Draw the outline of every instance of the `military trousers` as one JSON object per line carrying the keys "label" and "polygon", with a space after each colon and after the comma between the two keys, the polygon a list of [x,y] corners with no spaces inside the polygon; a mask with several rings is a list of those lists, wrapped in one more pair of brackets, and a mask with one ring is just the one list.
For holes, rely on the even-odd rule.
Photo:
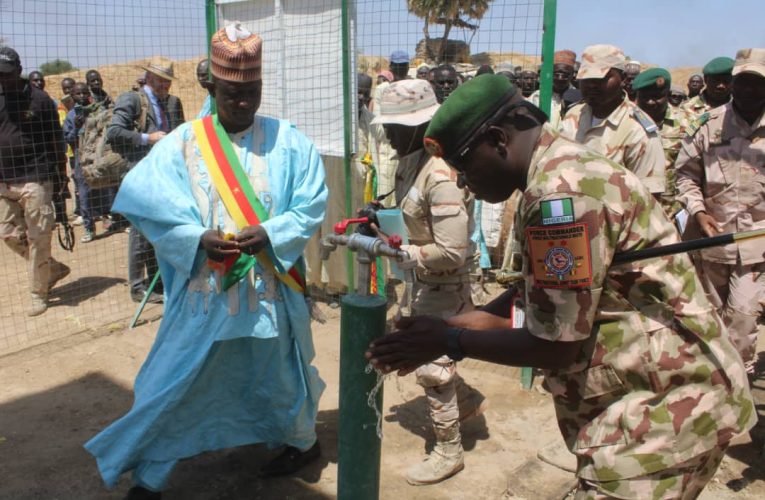
{"label": "military trousers", "polygon": [[[455,381],[456,371],[456,363],[445,355],[434,361],[418,368],[415,372],[417,383],[424,388],[429,404],[431,419],[437,434],[450,428],[459,421],[459,411],[458,407]],[[418,282],[414,286],[412,309],[414,315],[429,315],[446,318],[470,311],[474,309],[470,281],[462,283],[452,284],[430,284]]]}
{"label": "military trousers", "polygon": [[10,249],[28,261],[28,274],[30,293],[44,299],[48,294],[50,271],[52,231],[55,224],[55,214],[52,202],[53,186],[51,181],[10,184],[0,182],[0,237]]}
{"label": "military trousers", "polygon": [[723,459],[728,445],[726,443],[692,459],[668,469],[644,476],[621,480],[604,482],[598,482],[580,479],[574,500],[636,499],[666,500],[673,499],[688,500],[695,499],[713,477]]}
{"label": "military trousers", "polygon": [[765,299],[765,262],[748,265],[743,265],[739,262],[734,265],[721,264],[702,260],[700,265],[703,269],[702,280],[713,304],[717,307],[728,330],[731,340],[746,364],[751,364],[755,358],[758,328],[757,321],[762,312],[762,304]]}

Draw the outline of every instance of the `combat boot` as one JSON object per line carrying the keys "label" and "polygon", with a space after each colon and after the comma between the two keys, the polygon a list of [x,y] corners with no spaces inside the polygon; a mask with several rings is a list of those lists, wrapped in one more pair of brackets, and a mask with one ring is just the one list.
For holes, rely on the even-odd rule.
{"label": "combat boot", "polygon": [[457,403],[459,411],[459,421],[462,422],[474,417],[479,416],[485,412],[489,405],[488,400],[481,393],[471,386],[467,384],[459,374],[455,374],[454,381],[457,399]]}
{"label": "combat boot", "polygon": [[450,477],[464,469],[464,460],[458,421],[446,429],[435,428],[437,442],[432,451],[424,461],[410,468],[406,475],[407,482],[412,485],[426,485],[438,483]]}
{"label": "combat boot", "polygon": [[38,316],[42,314],[46,311],[48,307],[47,298],[39,294],[32,293],[30,297],[30,306],[26,314],[31,317]]}

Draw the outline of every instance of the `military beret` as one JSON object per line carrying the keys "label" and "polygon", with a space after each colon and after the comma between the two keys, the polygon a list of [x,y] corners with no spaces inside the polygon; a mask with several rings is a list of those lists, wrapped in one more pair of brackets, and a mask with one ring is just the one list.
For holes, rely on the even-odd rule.
{"label": "military beret", "polygon": [[671,75],[665,68],[650,68],[638,74],[632,82],[632,90],[638,90],[655,85],[657,88],[663,88],[671,86]]}
{"label": "military beret", "polygon": [[705,76],[710,75],[720,75],[731,74],[735,63],[733,59],[729,57],[722,56],[713,59],[706,64],[703,68],[703,73]]}
{"label": "military beret", "polygon": [[425,133],[424,144],[426,149],[432,156],[441,157],[450,157],[456,152],[489,120],[516,94],[517,90],[504,75],[492,74],[483,74],[458,87],[441,106],[433,117]]}

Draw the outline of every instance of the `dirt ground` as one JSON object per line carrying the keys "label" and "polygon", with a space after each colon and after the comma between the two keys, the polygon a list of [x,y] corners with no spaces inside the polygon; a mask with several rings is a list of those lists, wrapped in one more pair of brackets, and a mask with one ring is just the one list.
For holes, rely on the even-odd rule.
{"label": "dirt ground", "polygon": [[[107,490],[99,479],[93,459],[83,449],[81,444],[131,407],[133,380],[150,347],[159,322],[154,320],[134,329],[87,331],[0,357],[0,499],[121,499],[130,484],[126,475],[114,490]],[[487,413],[463,424],[466,470],[439,485],[410,487],[403,478],[407,468],[420,459],[433,443],[426,416],[425,398],[411,377],[387,379],[385,388],[380,499],[498,499],[503,498],[562,499],[574,476],[535,458],[539,447],[560,440],[550,399],[538,383],[528,392],[520,387],[518,370],[470,360],[460,365],[462,376],[491,401]],[[164,499],[318,499],[335,497],[337,469],[339,324],[339,310],[320,304],[329,321],[324,325],[313,323],[318,367],[327,384],[318,415],[318,433],[324,456],[292,478],[261,480],[255,470],[277,453],[259,445],[209,453],[181,462],[171,478]],[[760,454],[765,434],[765,418],[752,432],[754,443],[747,438],[732,447],[716,477],[702,497],[706,499],[765,499],[765,463]],[[761,416],[765,399],[765,376],[754,382]]]}

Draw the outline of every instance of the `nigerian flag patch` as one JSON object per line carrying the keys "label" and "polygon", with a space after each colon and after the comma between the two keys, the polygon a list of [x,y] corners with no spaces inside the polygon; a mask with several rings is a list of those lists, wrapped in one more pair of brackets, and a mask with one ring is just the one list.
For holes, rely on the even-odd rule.
{"label": "nigerian flag patch", "polygon": [[566,199],[550,200],[541,201],[541,214],[542,218],[541,223],[543,225],[550,225],[570,223],[574,222],[573,202],[571,198],[564,198]]}

